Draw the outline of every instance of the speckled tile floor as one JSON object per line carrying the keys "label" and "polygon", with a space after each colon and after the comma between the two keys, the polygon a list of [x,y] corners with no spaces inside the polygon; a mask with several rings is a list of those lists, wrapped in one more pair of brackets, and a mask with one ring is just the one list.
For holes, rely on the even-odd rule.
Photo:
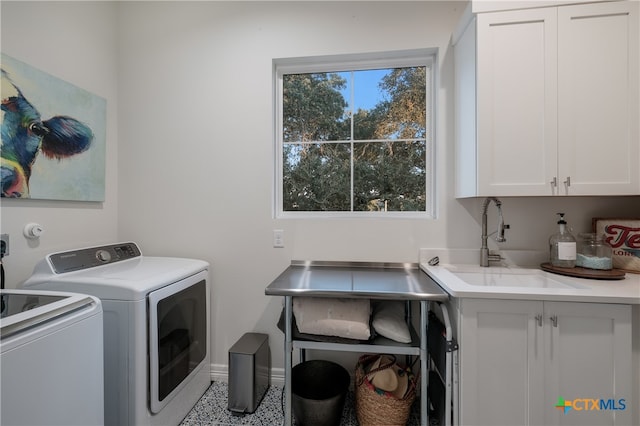
{"label": "speckled tile floor", "polygon": [[[228,409],[227,382],[214,382],[182,422],[180,426],[197,426],[214,425],[218,426],[235,425],[268,426],[283,425],[282,392],[282,387],[272,385],[269,389],[255,412],[241,416],[234,416]],[[341,426],[358,426],[354,406],[354,398],[353,393],[349,392],[346,399]],[[419,411],[416,403],[409,419],[408,425],[419,425]]]}

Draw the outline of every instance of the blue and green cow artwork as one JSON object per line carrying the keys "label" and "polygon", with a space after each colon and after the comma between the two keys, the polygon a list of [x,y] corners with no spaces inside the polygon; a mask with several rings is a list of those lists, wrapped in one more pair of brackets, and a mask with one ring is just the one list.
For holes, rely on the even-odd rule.
{"label": "blue and green cow artwork", "polygon": [[1,174],[2,198],[23,198],[82,201],[104,201],[104,181],[105,159],[104,155],[106,102],[101,98],[29,66],[3,54],[1,68],[1,164]]}

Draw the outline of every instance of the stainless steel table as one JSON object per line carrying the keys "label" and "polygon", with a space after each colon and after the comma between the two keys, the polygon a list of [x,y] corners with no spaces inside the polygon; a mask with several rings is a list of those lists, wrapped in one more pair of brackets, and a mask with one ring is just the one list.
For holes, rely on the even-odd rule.
{"label": "stainless steel table", "polygon": [[[420,384],[421,388],[420,397],[421,424],[426,426],[428,422],[427,395],[427,328],[429,301],[446,301],[449,295],[425,275],[415,263],[328,262],[300,261],[292,261],[291,265],[266,288],[265,294],[271,296],[285,296],[285,326],[285,358],[284,362],[285,380],[284,389],[285,425],[290,426],[292,422],[291,393],[291,376],[293,348],[359,352],[373,352],[420,356]],[[362,298],[388,300],[415,301],[420,302],[420,328],[416,343],[408,344],[400,344],[387,339],[376,339],[372,343],[360,344],[334,343],[294,340],[292,326],[292,300],[293,296]]]}

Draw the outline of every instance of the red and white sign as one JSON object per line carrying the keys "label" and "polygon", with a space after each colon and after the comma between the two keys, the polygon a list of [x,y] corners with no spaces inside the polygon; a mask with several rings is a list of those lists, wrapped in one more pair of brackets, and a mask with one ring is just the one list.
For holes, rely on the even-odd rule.
{"label": "red and white sign", "polygon": [[623,270],[634,273],[640,273],[640,219],[593,218],[593,225],[594,231],[598,234],[604,234],[604,241],[612,247],[613,253],[612,259],[614,268]]}

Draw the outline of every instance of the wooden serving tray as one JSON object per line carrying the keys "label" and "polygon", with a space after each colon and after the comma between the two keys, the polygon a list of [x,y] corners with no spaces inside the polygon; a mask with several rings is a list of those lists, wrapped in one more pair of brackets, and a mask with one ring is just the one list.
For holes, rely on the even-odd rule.
{"label": "wooden serving tray", "polygon": [[570,268],[556,267],[549,263],[544,263],[540,265],[542,270],[549,272],[573,277],[604,280],[620,280],[625,278],[625,271],[617,269],[605,270],[597,270],[580,267]]}

